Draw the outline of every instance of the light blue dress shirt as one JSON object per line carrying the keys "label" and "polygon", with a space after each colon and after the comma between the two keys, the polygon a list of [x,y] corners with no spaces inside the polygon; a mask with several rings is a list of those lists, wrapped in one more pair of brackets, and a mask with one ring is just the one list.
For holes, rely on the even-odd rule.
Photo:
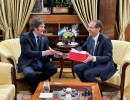
{"label": "light blue dress shirt", "polygon": [[[38,36],[34,31],[33,33],[36,41],[36,45],[37,43],[37,36]],[[42,51],[42,56],[45,56],[45,51]]]}

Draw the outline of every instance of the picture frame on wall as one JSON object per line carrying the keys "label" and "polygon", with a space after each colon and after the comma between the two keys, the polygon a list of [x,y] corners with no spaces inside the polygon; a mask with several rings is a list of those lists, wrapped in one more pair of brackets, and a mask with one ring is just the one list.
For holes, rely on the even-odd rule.
{"label": "picture frame on wall", "polygon": [[43,0],[36,0],[35,3],[34,8],[33,6],[32,14],[42,14],[43,10],[42,12],[43,8]]}
{"label": "picture frame on wall", "polygon": [[51,8],[49,7],[43,7],[43,9],[42,13],[45,14],[51,14]]}
{"label": "picture frame on wall", "polygon": [[44,0],[36,0],[36,1],[31,14],[51,14],[51,7],[44,7]]}

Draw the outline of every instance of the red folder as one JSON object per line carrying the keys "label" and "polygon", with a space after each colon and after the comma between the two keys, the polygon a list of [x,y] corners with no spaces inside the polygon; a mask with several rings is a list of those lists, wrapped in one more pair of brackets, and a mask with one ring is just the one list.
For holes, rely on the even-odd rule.
{"label": "red folder", "polygon": [[89,54],[89,53],[85,51],[71,50],[69,53],[69,59],[72,60],[82,62],[87,59],[87,58]]}

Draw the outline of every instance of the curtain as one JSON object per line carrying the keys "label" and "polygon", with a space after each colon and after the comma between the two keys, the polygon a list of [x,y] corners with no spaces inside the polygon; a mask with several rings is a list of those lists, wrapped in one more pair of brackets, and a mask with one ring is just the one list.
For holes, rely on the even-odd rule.
{"label": "curtain", "polygon": [[125,40],[125,30],[130,21],[130,0],[119,0],[119,31],[120,37],[119,35],[119,40]]}
{"label": "curtain", "polygon": [[13,23],[14,33],[15,33],[15,37],[19,36],[22,32],[28,20],[34,5],[36,0],[12,0],[12,16],[13,20],[12,18]]}
{"label": "curtain", "polygon": [[11,10],[11,6],[10,3],[11,5],[11,0],[0,0],[0,28],[4,33],[8,34],[8,35],[11,39],[13,37],[12,30],[12,22],[11,17],[12,19],[11,15],[12,16]]}
{"label": "curtain", "polygon": [[35,0],[0,0],[0,16],[1,14],[0,19],[0,29],[2,29],[2,30],[5,34],[5,39],[15,38],[20,35],[27,22],[31,12],[35,3]]}
{"label": "curtain", "polygon": [[88,23],[92,20],[97,19],[97,8],[98,0],[71,0],[72,3],[74,7],[76,12],[77,12],[77,14],[79,17],[81,21],[87,30]]}

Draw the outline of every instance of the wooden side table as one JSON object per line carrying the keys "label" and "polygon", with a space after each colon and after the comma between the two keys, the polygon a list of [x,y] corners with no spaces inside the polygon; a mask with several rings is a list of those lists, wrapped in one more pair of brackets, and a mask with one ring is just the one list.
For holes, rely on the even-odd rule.
{"label": "wooden side table", "polygon": [[[61,56],[60,61],[61,67],[60,71],[59,78],[61,78],[63,70],[63,68],[71,68],[72,72],[73,78],[75,78],[75,75],[73,70],[74,62],[74,61],[67,59],[63,59]],[[78,43],[74,44],[76,45],[67,44],[61,45],[57,45],[57,50],[62,52],[65,53],[70,53],[68,52],[72,49],[70,48],[74,48],[78,47]],[[66,64],[65,61],[70,61],[70,64]]]}

